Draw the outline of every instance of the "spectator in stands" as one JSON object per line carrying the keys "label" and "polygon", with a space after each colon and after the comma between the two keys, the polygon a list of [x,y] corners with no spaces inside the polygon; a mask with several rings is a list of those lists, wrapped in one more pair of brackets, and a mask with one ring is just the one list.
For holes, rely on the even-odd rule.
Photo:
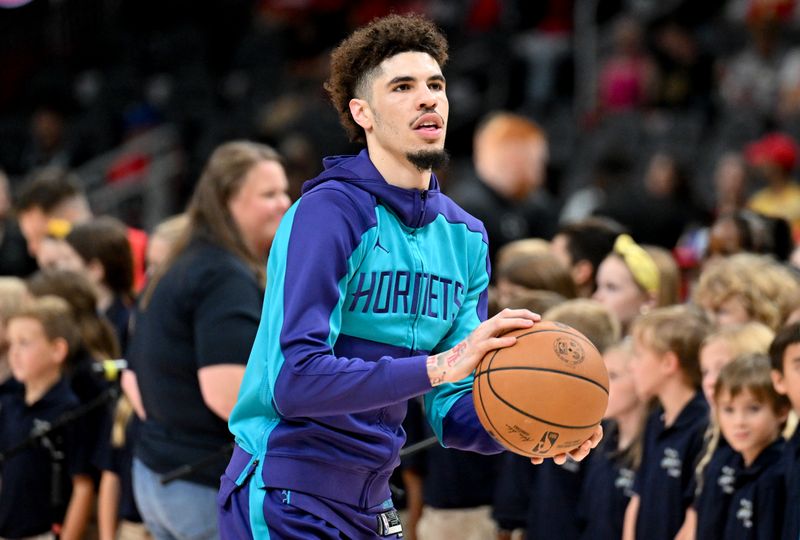
{"label": "spectator in stands", "polygon": [[476,130],[474,140],[474,164],[478,179],[468,179],[456,186],[451,193],[453,199],[468,212],[483,222],[488,232],[491,262],[495,262],[497,250],[507,243],[518,239],[535,237],[550,239],[555,231],[557,220],[556,204],[545,190],[544,186],[548,149],[546,137],[541,128],[527,118],[511,113],[498,112],[489,115]]}
{"label": "spectator in stands", "polygon": [[[69,227],[65,228],[64,222],[71,225],[88,221],[93,217],[86,195],[81,189],[78,178],[62,169],[48,168],[33,173],[22,185],[16,199],[16,208],[21,228],[28,244],[28,251],[37,258],[42,245],[49,233],[57,238],[64,238],[69,231]],[[144,264],[147,239],[145,232],[127,226],[126,231],[134,263],[134,289],[138,291],[144,279]]]}
{"label": "spectator in stands", "polygon": [[746,204],[748,185],[748,173],[745,161],[742,155],[737,152],[726,152],[717,160],[713,175],[713,181],[715,194],[714,209],[714,215],[718,216],[742,210]]}
{"label": "spectator in stands", "polygon": [[8,176],[0,169],[0,276],[15,276],[24,277],[36,270],[36,262],[28,252],[25,239],[20,230],[17,219],[11,215],[11,197]]}
{"label": "spectator in stands", "polygon": [[67,246],[66,256],[60,262],[59,267],[80,272],[87,276],[94,287],[97,297],[97,308],[113,325],[122,352],[127,349],[129,319],[134,300],[133,283],[133,260],[124,224],[109,216],[103,216],[74,226],[64,240]]}
{"label": "spectator in stands", "polygon": [[[145,416],[135,450],[133,473],[135,499],[148,529],[159,540],[178,538],[217,539],[216,500],[220,477],[229,459],[231,438],[226,421],[235,402],[261,314],[266,257],[279,222],[289,205],[288,183],[277,153],[269,147],[249,142],[230,142],[218,147],[210,157],[187,210],[188,225],[168,257],[151,280],[143,296],[129,353]],[[162,484],[159,476],[199,461],[204,462],[170,484]],[[137,393],[129,394],[136,407]]]}
{"label": "spectator in stands", "polygon": [[596,210],[595,214],[609,217],[620,223],[635,234],[638,241],[645,244],[652,244],[671,249],[675,246],[681,234],[688,225],[705,219],[694,202],[689,187],[689,171],[674,155],[664,152],[657,152],[650,157],[643,181],[640,185],[635,185],[628,191],[609,198],[605,205]]}
{"label": "spectator in stands", "polygon": [[781,133],[770,133],[758,140],[747,145],[745,149],[745,155],[749,163],[754,167],[758,177],[766,186],[755,193],[748,201],[747,206],[753,211],[772,217],[779,217],[789,221],[796,235],[800,233],[800,186],[794,181],[792,173],[797,161],[798,150],[796,142],[788,135]]}
{"label": "spectator in stands", "polygon": [[656,90],[657,72],[655,63],[644,47],[641,24],[634,18],[627,15],[622,15],[613,23],[612,36],[612,51],[603,62],[598,79],[598,111],[601,115],[640,108],[653,102]]}
{"label": "spectator in stands", "polygon": [[617,237],[625,232],[622,226],[610,220],[597,217],[592,217],[582,220],[562,225],[554,237],[550,245],[552,252],[569,271],[576,288],[577,296],[589,298],[596,290],[596,276],[598,268],[603,260],[612,250]]}

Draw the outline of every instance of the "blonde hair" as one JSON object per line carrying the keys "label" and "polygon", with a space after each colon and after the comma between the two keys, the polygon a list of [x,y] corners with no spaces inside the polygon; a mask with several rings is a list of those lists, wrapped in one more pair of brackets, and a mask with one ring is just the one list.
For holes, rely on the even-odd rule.
{"label": "blonde hair", "polygon": [[747,354],[766,354],[772,341],[775,336],[775,332],[770,328],[764,324],[756,321],[753,321],[740,325],[722,328],[709,333],[703,341],[701,349],[712,342],[719,341],[724,341],[728,346],[732,358]]}
{"label": "blonde hair", "polygon": [[740,253],[729,257],[711,261],[702,271],[693,296],[694,303],[703,306],[718,306],[732,298],[739,298],[751,318],[764,324],[774,330],[780,328],[786,318],[800,302],[800,284],[790,271],[767,256],[744,253]]}
{"label": "blonde hair", "polygon": [[[701,349],[716,341],[723,341],[727,344],[732,359],[745,355],[766,354],[774,338],[774,332],[768,327],[761,323],[752,321],[744,324],[719,329],[708,334],[701,344]],[[702,488],[704,471],[714,454],[719,444],[720,434],[718,423],[713,415],[704,436],[705,450],[695,469],[695,474],[699,492]]]}
{"label": "blonde hair", "polygon": [[661,307],[678,304],[681,300],[681,278],[679,269],[677,263],[669,250],[658,246],[646,245],[642,248],[649,254],[656,266],[659,274],[658,287],[656,297],[656,306]]}
{"label": "blonde hair", "polygon": [[563,265],[555,255],[548,252],[537,252],[506,259],[503,264],[499,265],[496,274],[497,280],[506,280],[510,283],[524,287],[529,290],[546,290],[555,292],[567,298],[574,298],[576,294],[576,287],[568,269]]}
{"label": "blonde hair", "polygon": [[50,342],[62,338],[67,344],[67,353],[65,361],[70,361],[80,345],[80,331],[74,317],[70,305],[62,298],[51,295],[47,295],[30,299],[24,302],[8,316],[7,322],[24,318],[36,320],[42,327],[45,335]]}
{"label": "blonde hair", "polygon": [[517,292],[511,295],[505,305],[497,305],[497,312],[505,308],[510,308],[514,309],[523,308],[541,314],[565,301],[565,297],[556,292],[547,290],[536,289],[534,290],[526,290]]}
{"label": "blonde hair", "polygon": [[621,336],[621,328],[617,319],[604,305],[597,301],[588,299],[573,299],[562,303],[546,311],[542,318],[567,324],[585,335],[596,347],[602,354],[613,345],[618,342]]}
{"label": "blonde hair", "polygon": [[6,276],[0,277],[0,324],[2,324],[15,309],[22,304],[28,294],[26,284],[21,278]]}
{"label": "blonde hair", "polygon": [[701,344],[711,330],[710,323],[700,310],[688,305],[678,305],[658,308],[642,315],[634,321],[631,334],[647,346],[660,354],[671,352],[677,356],[683,373],[692,387],[696,388],[700,387],[701,377],[699,362],[699,352]]}
{"label": "blonde hair", "polygon": [[512,241],[504,245],[497,250],[495,263],[498,268],[519,257],[545,252],[550,253],[550,242],[540,238],[526,238]]}
{"label": "blonde hair", "polygon": [[189,218],[186,213],[182,213],[170,217],[157,224],[151,235],[151,239],[157,237],[171,245],[175,243],[189,224]]}

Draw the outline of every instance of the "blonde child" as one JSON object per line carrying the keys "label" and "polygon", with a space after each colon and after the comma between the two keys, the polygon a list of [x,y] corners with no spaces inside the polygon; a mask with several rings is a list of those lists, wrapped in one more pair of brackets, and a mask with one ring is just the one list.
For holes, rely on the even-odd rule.
{"label": "blonde child", "polygon": [[751,321],[758,321],[775,330],[781,327],[792,311],[800,302],[800,285],[796,277],[785,267],[766,256],[744,253],[740,253],[726,258],[716,259],[704,267],[693,293],[693,302],[704,309],[717,327],[736,325]]}
{"label": "blonde child", "polygon": [[[715,415],[711,414],[711,421],[704,437],[705,449],[695,471],[695,499],[692,505],[687,511],[686,519],[678,537],[679,540],[690,540],[697,537],[707,539],[720,538],[721,532],[718,527],[719,515],[724,508],[718,503],[732,495],[732,481],[731,452],[727,441],[721,436]],[[750,322],[742,325],[725,327],[709,334],[703,342],[700,352],[700,360],[703,392],[710,407],[714,409],[714,391],[720,371],[737,357],[749,354],[766,353],[775,333],[764,324],[757,322]],[[698,520],[698,511],[703,515]]]}
{"label": "blonde child", "polygon": [[770,375],[770,361],[766,355],[751,355],[738,358],[724,367],[715,386],[714,394],[716,414],[722,434],[729,443],[736,456],[733,465],[736,471],[736,479],[724,522],[720,523],[717,529],[723,531],[723,538],[731,540],[743,539],[770,540],[778,538],[781,531],[785,504],[784,481],[780,460],[784,444],[780,434],[789,409],[789,403],[785,396],[778,394],[773,387]]}
{"label": "blonde child", "polygon": [[80,404],[63,375],[65,365],[70,361],[80,342],[79,331],[67,303],[57,297],[42,297],[28,302],[10,315],[7,324],[10,366],[13,376],[20,384],[0,396],[0,450],[4,458],[0,463],[2,486],[0,493],[0,538],[21,538],[58,533],[63,540],[76,540],[82,537],[91,513],[94,487],[85,458],[88,454],[79,419],[69,422],[24,447],[33,430],[47,424],[55,425]]}
{"label": "blonde child", "polygon": [[11,376],[10,369],[8,365],[8,342],[5,330],[6,322],[10,314],[21,305],[23,301],[27,296],[27,289],[23,280],[16,277],[4,276],[0,278],[0,385],[8,381]]}
{"label": "blonde child", "polygon": [[639,398],[636,392],[630,366],[632,355],[632,344],[629,338],[605,349],[604,358],[609,376],[609,400],[606,416],[606,436],[587,464],[578,507],[581,520],[581,540],[618,540],[622,535],[625,510],[633,494],[634,477],[641,461],[642,445],[642,433],[648,410],[648,403]]}
{"label": "blonde child", "polygon": [[635,318],[658,305],[661,278],[658,265],[651,255],[628,235],[624,234],[617,238],[613,250],[601,263],[597,272],[597,288],[592,297],[607,307],[619,320],[624,335],[628,335],[631,325]]}
{"label": "blonde child", "polygon": [[694,462],[702,448],[703,434],[708,424],[708,406],[700,390],[700,371],[698,357],[700,346],[711,327],[700,311],[684,305],[656,309],[638,318],[632,328],[634,348],[633,359],[630,365],[636,391],[641,400],[657,399],[659,406],[648,418],[644,434],[642,462],[636,476],[633,496],[626,510],[623,539],[641,538],[672,540],[680,528],[690,501],[686,496],[690,491]]}

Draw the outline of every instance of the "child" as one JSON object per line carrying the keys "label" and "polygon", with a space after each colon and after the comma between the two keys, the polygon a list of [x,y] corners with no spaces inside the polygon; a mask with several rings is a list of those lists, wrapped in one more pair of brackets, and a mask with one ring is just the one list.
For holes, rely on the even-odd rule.
{"label": "child", "polygon": [[5,330],[6,322],[8,317],[22,302],[27,295],[27,289],[23,280],[17,277],[3,276],[0,279],[0,392],[4,386],[4,383],[11,379],[10,369],[8,366],[8,342]]}
{"label": "child", "polygon": [[[712,413],[711,421],[704,438],[705,448],[695,471],[696,486],[694,490],[696,497],[688,512],[678,540],[690,540],[696,537],[710,540],[723,537],[719,525],[733,490],[734,471],[732,462],[736,456],[720,433],[716,418]],[[775,333],[765,325],[758,322],[750,322],[742,325],[725,327],[708,335],[701,346],[700,359],[703,392],[709,405],[714,409],[714,391],[720,371],[737,357],[749,354],[766,354]]]}
{"label": "child", "polygon": [[648,409],[647,402],[640,399],[636,393],[629,367],[632,355],[632,343],[627,339],[606,349],[604,357],[609,376],[609,401],[606,413],[607,431],[601,445],[588,460],[578,508],[581,519],[581,539],[592,540],[617,540],[621,537],[626,506],[633,494],[633,480],[641,460],[642,444],[641,437]]}
{"label": "child", "polygon": [[784,481],[780,464],[783,442],[780,433],[788,413],[788,401],[785,396],[777,394],[771,383],[769,359],[763,355],[751,355],[738,358],[723,368],[716,385],[714,394],[717,416],[721,432],[737,455],[734,465],[736,471],[736,479],[725,522],[718,528],[724,531],[723,537],[727,540],[745,539],[768,540],[778,538],[781,529],[785,497],[783,490]]}
{"label": "child", "polygon": [[649,253],[635,242],[629,235],[624,234],[619,236],[615,242],[613,251],[609,253],[600,265],[597,272],[597,288],[592,297],[599,301],[612,311],[621,324],[623,335],[628,335],[633,321],[637,316],[657,306],[660,295],[660,273],[657,263]]}
{"label": "child", "polygon": [[[503,529],[512,530],[522,525],[522,520],[518,513],[520,509],[527,507],[525,524],[527,540],[558,538],[562,540],[571,540],[579,538],[581,534],[578,518],[579,498],[586,471],[586,460],[582,462],[568,461],[561,466],[547,461],[532,471],[527,461],[519,456],[507,456],[503,463],[495,499],[495,516]],[[620,339],[619,323],[611,312],[597,301],[586,299],[572,299],[564,302],[546,311],[542,319],[562,322],[585,334],[601,352]]]}
{"label": "child", "polygon": [[634,354],[631,369],[637,394],[643,401],[656,397],[660,406],[648,418],[644,435],[642,463],[637,473],[634,488],[635,494],[626,511],[623,538],[673,539],[681,526],[688,505],[695,460],[702,448],[703,434],[708,423],[708,406],[700,391],[699,348],[711,328],[702,313],[688,306],[672,306],[657,309],[637,319],[632,328],[634,343]]}
{"label": "child", "polygon": [[[770,347],[769,354],[772,366],[772,376],[773,384],[777,392],[788,397],[794,411],[800,414],[800,323],[794,323],[783,328],[778,332]],[[797,540],[800,535],[800,429],[797,429],[792,437],[788,440],[783,453],[782,466],[786,481],[785,487],[787,497],[781,538],[791,540]]]}
{"label": "child", "polygon": [[11,391],[0,396],[0,450],[4,458],[0,463],[2,486],[0,493],[0,538],[22,538],[60,531],[61,539],[82,538],[92,507],[93,486],[85,460],[87,455],[80,438],[80,419],[70,422],[25,446],[32,432],[47,423],[53,425],[68,412],[78,407],[79,402],[61,373],[79,344],[79,332],[66,302],[57,297],[41,297],[23,306],[8,318],[9,361],[13,377],[21,384]]}

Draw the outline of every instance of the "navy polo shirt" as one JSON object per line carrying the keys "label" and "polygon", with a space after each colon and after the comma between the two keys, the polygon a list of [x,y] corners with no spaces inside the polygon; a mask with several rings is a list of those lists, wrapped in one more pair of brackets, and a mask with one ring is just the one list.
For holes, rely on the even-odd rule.
{"label": "navy polo shirt", "polygon": [[531,464],[530,458],[509,452],[502,454],[502,460],[495,490],[492,512],[492,518],[497,522],[500,529],[508,531],[525,527],[531,497],[533,478],[537,473],[540,466],[535,466]]}
{"label": "navy polo shirt", "polygon": [[[65,456],[60,477],[62,492],[59,503],[55,506],[52,499],[53,488],[50,452],[39,443],[6,458],[0,465],[2,484],[0,491],[0,537],[9,538],[27,537],[49,532],[53,524],[62,522],[71,493],[73,475],[86,473],[87,465],[80,459],[87,454],[80,450],[81,440],[81,428],[76,422],[54,432],[50,439]],[[0,395],[0,452],[5,452],[26,440],[29,436],[37,421],[54,422],[65,413],[79,406],[79,401],[63,378],[40,399],[28,407],[24,400],[24,388],[21,384],[13,390]]]}
{"label": "navy polo shirt", "polygon": [[587,463],[579,502],[577,506],[580,518],[581,540],[619,540],[622,535],[624,517],[627,506],[633,494],[635,471],[624,462],[624,458],[617,449],[618,439],[616,430],[608,429],[601,445],[591,453]]}
{"label": "navy polo shirt", "polygon": [[779,439],[762,451],[752,464],[745,468],[742,462],[740,472],[736,475],[735,491],[732,497],[725,526],[724,539],[729,540],[771,540],[779,537],[782,526],[785,501],[785,483],[780,464],[780,457],[785,443]]}
{"label": "navy polo shirt", "polygon": [[697,514],[696,538],[707,540],[723,540],[724,525],[732,496],[735,490],[736,475],[741,466],[741,457],[728,444],[724,438],[720,437],[719,445],[714,452],[710,460],[703,471],[703,482],[701,490],[694,501],[693,506]]}
{"label": "navy polo shirt", "polygon": [[796,429],[794,434],[785,445],[782,457],[782,466],[785,477],[786,499],[782,538],[786,540],[798,540],[800,536],[800,429]]}
{"label": "navy polo shirt", "polygon": [[634,484],[634,491],[641,498],[636,525],[636,538],[652,540],[672,540],[684,522],[686,510],[693,498],[692,483],[696,461],[703,445],[703,435],[708,423],[708,406],[702,393],[698,392],[686,405],[671,426],[664,426],[663,411],[660,407],[649,416],[645,430],[642,462]]}
{"label": "navy polo shirt", "polygon": [[531,493],[526,530],[526,540],[551,540],[555,538],[562,540],[577,540],[580,534],[578,518],[578,503],[587,461],[588,457],[583,462],[577,462],[569,459],[562,465],[557,465],[553,460],[548,459],[538,466],[532,477]]}

